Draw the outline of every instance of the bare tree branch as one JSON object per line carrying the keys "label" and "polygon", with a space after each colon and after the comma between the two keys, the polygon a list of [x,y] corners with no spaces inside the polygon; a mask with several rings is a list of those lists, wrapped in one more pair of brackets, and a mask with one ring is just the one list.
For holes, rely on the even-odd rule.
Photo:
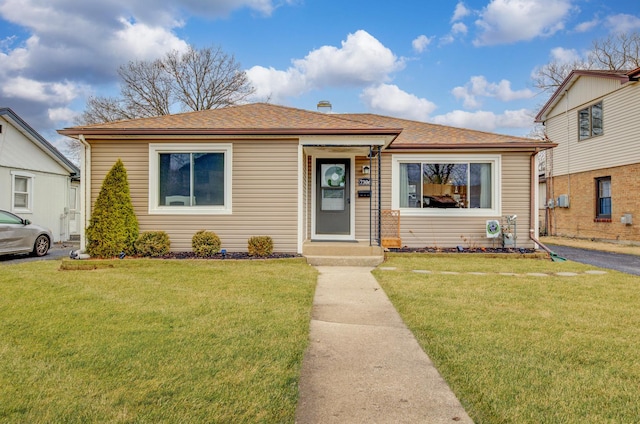
{"label": "bare tree branch", "polygon": [[174,51],[155,61],[133,61],[119,67],[118,72],[120,79],[120,96],[116,98],[106,97],[90,97],[86,110],[77,120],[79,124],[89,124],[107,122],[118,120],[167,115],[177,110],[186,111],[193,111],[220,108],[240,103],[255,91],[251,85],[247,76],[233,56],[226,54],[219,48],[210,47],[199,50],[190,47],[185,53]]}
{"label": "bare tree branch", "polygon": [[164,70],[164,66],[160,60],[156,60],[151,62],[140,61],[130,62],[126,65],[122,66],[117,70],[122,82],[121,95],[124,101],[126,109],[133,115],[137,117],[150,117],[171,114],[170,110],[172,94],[172,85],[169,77]]}
{"label": "bare tree branch", "polygon": [[552,61],[537,70],[533,78],[535,87],[543,91],[553,92],[564,80],[572,70],[588,69],[593,70],[610,70],[614,71],[631,70],[640,67],[640,33],[635,32],[631,33],[618,33],[599,40],[594,40],[592,46],[585,59],[568,62]]}
{"label": "bare tree branch", "polygon": [[185,110],[202,110],[219,108],[237,104],[255,91],[249,83],[245,72],[241,70],[240,64],[236,62],[234,57],[225,53],[219,48],[210,47],[200,50],[196,50],[191,47],[186,53],[181,54],[176,51],[170,53],[165,57],[164,64],[168,73],[171,74],[176,98]]}

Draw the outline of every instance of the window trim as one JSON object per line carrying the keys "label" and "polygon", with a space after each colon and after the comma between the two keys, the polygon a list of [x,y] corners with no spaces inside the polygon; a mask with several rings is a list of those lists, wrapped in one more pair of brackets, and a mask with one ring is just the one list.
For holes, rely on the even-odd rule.
{"label": "window trim", "polygon": [[[611,176],[604,176],[595,178],[595,215],[594,222],[612,222],[613,207],[611,194],[612,188],[612,183]],[[609,215],[600,213],[600,183],[604,181],[609,181],[609,186],[610,196],[608,197],[610,200],[610,211]]]}
{"label": "window trim", "polygon": [[[21,171],[11,171],[11,210],[12,212],[24,214],[25,213],[33,213],[33,200],[34,186],[35,174],[30,173]],[[27,207],[19,207],[15,205],[16,183],[16,177],[23,178],[27,178]]]}
{"label": "window trim", "polygon": [[[232,214],[232,143],[149,143],[149,172],[148,176],[149,186],[149,202],[148,206],[149,214],[160,215],[197,215]],[[160,153],[224,153],[224,182],[225,186],[224,205],[190,206],[179,206],[181,207],[159,205],[159,173]]]}
{"label": "window trim", "polygon": [[[446,155],[444,154],[394,154],[392,157],[392,209],[400,210],[402,216],[421,216],[456,217],[487,216],[492,217],[501,215],[501,155],[477,154]],[[434,208],[401,208],[399,196],[400,190],[400,163],[415,163],[417,162],[442,163],[463,163],[467,164],[476,163],[491,163],[492,204],[492,208],[448,208],[444,209]]]}
{"label": "window trim", "polygon": [[[604,135],[604,108],[603,101],[601,100],[586,107],[582,108],[577,111],[578,141],[582,141],[597,137]],[[592,111],[593,107],[599,105],[600,105],[601,117],[601,127],[600,125],[601,132],[598,134],[594,134],[593,119],[593,113]],[[580,130],[581,129],[580,122],[580,114],[585,111],[589,112],[588,113],[589,127],[589,135],[582,137]]]}

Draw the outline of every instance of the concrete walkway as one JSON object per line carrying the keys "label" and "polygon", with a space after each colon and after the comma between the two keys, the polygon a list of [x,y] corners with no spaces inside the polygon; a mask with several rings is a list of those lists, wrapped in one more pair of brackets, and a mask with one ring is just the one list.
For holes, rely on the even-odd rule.
{"label": "concrete walkway", "polygon": [[315,296],[310,332],[310,344],[303,361],[300,385],[300,397],[296,414],[296,424],[317,423],[471,423],[472,421],[408,329],[367,267],[317,267],[320,273]]}

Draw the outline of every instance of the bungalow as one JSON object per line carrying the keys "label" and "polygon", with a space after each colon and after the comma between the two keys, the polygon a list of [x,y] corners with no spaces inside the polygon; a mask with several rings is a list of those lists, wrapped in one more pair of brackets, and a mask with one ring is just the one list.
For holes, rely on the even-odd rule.
{"label": "bungalow", "polygon": [[163,230],[169,234],[173,251],[189,251],[193,234],[202,229],[216,231],[228,251],[246,251],[248,237],[267,234],[273,238],[275,251],[313,255],[314,245],[330,246],[336,256],[342,255],[340,247],[362,245],[381,252],[381,245],[415,247],[500,246],[503,241],[493,228],[509,217],[511,243],[519,247],[534,248],[533,234],[537,234],[537,153],[554,146],[548,142],[443,126],[371,114],[337,114],[316,112],[260,103],[217,109],[62,129],[58,133],[78,139],[84,146],[82,170],[85,225],[105,174],[120,157],[127,168],[133,204],[142,231]]}

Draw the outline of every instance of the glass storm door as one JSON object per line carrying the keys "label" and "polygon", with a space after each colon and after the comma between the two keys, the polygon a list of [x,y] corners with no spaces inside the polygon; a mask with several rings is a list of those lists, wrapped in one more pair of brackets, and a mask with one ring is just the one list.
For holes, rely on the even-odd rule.
{"label": "glass storm door", "polygon": [[349,236],[351,228],[350,215],[350,159],[316,159],[316,235],[323,236]]}

